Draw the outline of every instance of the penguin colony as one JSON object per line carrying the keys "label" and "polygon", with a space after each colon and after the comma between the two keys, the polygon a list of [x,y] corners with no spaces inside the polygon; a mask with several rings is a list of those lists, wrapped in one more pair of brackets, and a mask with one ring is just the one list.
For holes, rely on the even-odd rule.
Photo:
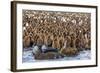
{"label": "penguin colony", "polygon": [[33,52],[35,56],[36,59],[53,59],[58,58],[64,56],[75,56],[79,51],[86,50],[91,50],[91,15],[90,13],[68,12],[52,11],[48,11],[30,10],[23,10],[23,42],[23,48],[33,47]]}

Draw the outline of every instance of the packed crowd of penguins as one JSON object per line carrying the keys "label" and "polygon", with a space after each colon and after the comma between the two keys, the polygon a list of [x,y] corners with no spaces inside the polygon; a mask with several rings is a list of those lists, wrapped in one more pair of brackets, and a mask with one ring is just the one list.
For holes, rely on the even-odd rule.
{"label": "packed crowd of penguins", "polygon": [[66,56],[73,56],[77,55],[79,51],[86,50],[91,50],[91,14],[89,13],[81,13],[69,12],[51,11],[45,11],[27,10],[23,10],[23,49],[29,49],[31,46],[33,55],[35,58],[36,59],[40,60],[49,59],[57,59],[62,58]]}

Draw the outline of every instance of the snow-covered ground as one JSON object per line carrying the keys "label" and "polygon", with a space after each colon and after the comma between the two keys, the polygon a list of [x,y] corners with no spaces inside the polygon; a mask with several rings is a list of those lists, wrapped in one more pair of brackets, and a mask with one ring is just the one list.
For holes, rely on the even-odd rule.
{"label": "snow-covered ground", "polygon": [[[91,59],[91,51],[89,50],[83,50],[85,51],[80,51],[78,55],[73,57],[66,57],[59,59],[56,60],[87,60]],[[32,51],[30,50],[26,50],[28,51],[23,51],[22,59],[23,63],[28,63],[37,62],[37,60],[35,60],[33,54],[32,56]],[[43,60],[42,59],[42,61],[43,61]]]}
{"label": "snow-covered ground", "polygon": [[32,56],[32,51],[31,50],[29,51],[24,51],[22,57],[22,61],[25,62],[31,62],[35,61],[33,54]]}

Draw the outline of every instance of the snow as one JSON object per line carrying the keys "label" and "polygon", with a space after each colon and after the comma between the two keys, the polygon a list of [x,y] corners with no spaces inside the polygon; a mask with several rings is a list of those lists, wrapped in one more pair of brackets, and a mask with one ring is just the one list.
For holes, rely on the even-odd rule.
{"label": "snow", "polygon": [[33,62],[35,60],[33,54],[32,56],[32,51],[31,50],[29,51],[24,51],[22,57],[22,62]]}
{"label": "snow", "polygon": [[[69,57],[66,56],[66,57],[59,59],[56,60],[62,60],[60,61],[67,60],[87,60],[91,59],[91,50],[83,50],[85,51],[80,51],[78,55],[77,56]],[[28,51],[23,51],[22,58],[22,62],[24,63],[28,63],[37,62],[39,60],[35,60],[33,54],[32,55],[32,50],[26,50]],[[48,59],[47,61],[49,61]],[[43,60],[42,59],[42,61],[43,61]]]}

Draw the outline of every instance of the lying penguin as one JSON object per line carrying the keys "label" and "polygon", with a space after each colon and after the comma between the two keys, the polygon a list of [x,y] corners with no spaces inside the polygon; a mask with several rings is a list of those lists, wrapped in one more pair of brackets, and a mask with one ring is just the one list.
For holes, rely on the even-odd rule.
{"label": "lying penguin", "polygon": [[41,47],[42,53],[53,52],[58,52],[58,49],[50,47],[48,47],[45,45],[44,45]]}
{"label": "lying penguin", "polygon": [[38,60],[50,60],[62,58],[62,57],[59,53],[53,52],[48,52],[46,53],[41,53],[37,55],[35,55],[35,59]]}
{"label": "lying penguin", "polygon": [[[63,57],[58,51],[58,50],[53,48],[49,48],[45,45],[43,45],[40,49],[38,46],[34,46],[33,51],[32,49],[33,56],[34,54],[35,59],[39,60],[43,60],[54,59],[58,59]],[[42,50],[42,51],[41,52],[41,50]]]}

